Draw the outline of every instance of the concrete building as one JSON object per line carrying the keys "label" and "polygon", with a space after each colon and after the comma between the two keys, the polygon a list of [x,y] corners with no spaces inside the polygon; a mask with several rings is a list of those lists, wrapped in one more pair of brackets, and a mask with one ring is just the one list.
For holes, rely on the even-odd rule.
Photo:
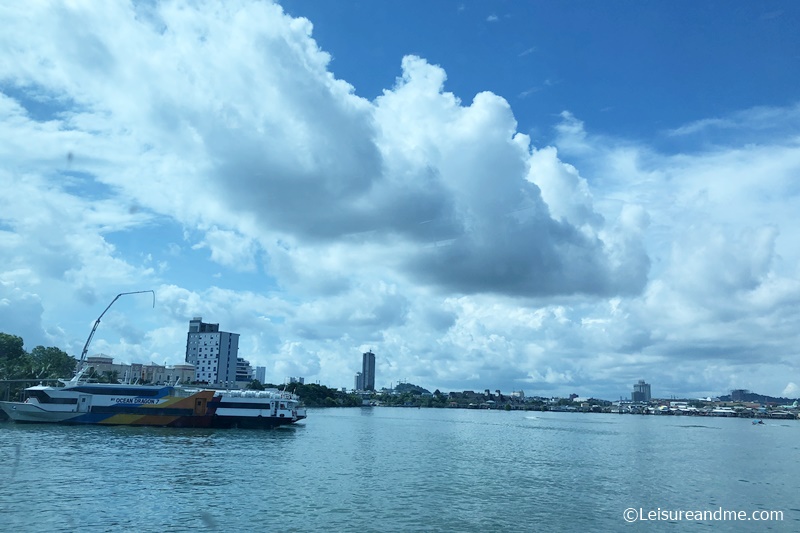
{"label": "concrete building", "polygon": [[[219,324],[204,323],[201,317],[194,317],[189,323],[185,359],[187,363],[194,365],[195,369],[194,381],[202,382],[218,386],[235,386],[238,377],[246,377],[245,365],[240,366],[238,355],[238,346],[239,334],[219,331]],[[238,373],[237,370],[245,371],[245,373]],[[249,373],[252,380],[252,368]],[[246,364],[249,368],[249,363],[243,360]]]}
{"label": "concrete building", "polygon": [[236,376],[235,381],[238,383],[249,383],[253,381],[254,377],[254,373],[249,361],[242,358],[237,358]]}
{"label": "concrete building", "polygon": [[187,364],[169,366],[152,363],[143,364],[139,363],[126,364],[113,362],[113,358],[104,354],[100,354],[92,356],[88,356],[86,360],[88,365],[93,367],[94,374],[101,375],[124,382],[142,382],[156,384],[173,384],[177,381],[188,383],[194,380],[194,366]]}
{"label": "concrete building", "polygon": [[92,356],[87,356],[86,361],[87,366],[92,367],[95,374],[101,375],[105,374],[110,377],[115,375],[119,379],[124,379],[126,374],[130,369],[130,365],[120,364],[116,364],[113,362],[113,358],[104,354],[99,354]]}
{"label": "concrete building", "polygon": [[193,380],[195,373],[194,366],[189,364],[184,364],[180,365],[175,365],[171,367],[166,367],[166,383],[189,383]]}
{"label": "concrete building", "polygon": [[142,381],[157,384],[168,384],[173,385],[178,382],[183,383],[189,383],[194,380],[194,366],[186,364],[170,366],[165,366],[152,363],[142,366]]}
{"label": "concrete building", "polygon": [[363,388],[359,390],[368,390],[375,391],[375,354],[370,351],[367,352],[362,355],[362,370]]}
{"label": "concrete building", "polygon": [[255,379],[259,381],[259,382],[263,384],[266,383],[266,367],[258,366],[255,369]]}
{"label": "concrete building", "polygon": [[364,390],[364,383],[363,376],[362,372],[358,372],[355,374],[354,389],[355,391],[359,391]]}
{"label": "concrete building", "polygon": [[631,395],[631,400],[634,402],[649,402],[651,399],[651,386],[643,380],[639,380],[638,383],[634,384],[634,389]]}

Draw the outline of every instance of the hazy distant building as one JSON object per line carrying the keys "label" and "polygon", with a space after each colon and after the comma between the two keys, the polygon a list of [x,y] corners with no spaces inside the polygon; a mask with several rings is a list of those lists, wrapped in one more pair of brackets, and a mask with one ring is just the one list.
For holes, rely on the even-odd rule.
{"label": "hazy distant building", "polygon": [[257,366],[255,370],[255,379],[259,381],[259,382],[263,384],[266,383],[266,367],[258,366]]}
{"label": "hazy distant building", "polygon": [[362,359],[362,372],[363,386],[361,390],[375,390],[375,354],[369,351],[364,353]]}
{"label": "hazy distant building", "polygon": [[295,383],[303,385],[304,383],[304,377],[290,377],[289,379],[289,383],[291,384]]}
{"label": "hazy distant building", "polygon": [[364,383],[363,376],[362,372],[357,372],[355,375],[354,386],[354,390],[358,391],[360,390],[364,390]]}
{"label": "hazy distant building", "polygon": [[643,380],[639,380],[633,387],[634,389],[631,395],[631,400],[634,402],[649,402],[651,399],[651,386]]}
{"label": "hazy distant building", "polygon": [[252,369],[248,371],[250,363],[244,360],[240,363],[238,356],[238,346],[239,334],[219,331],[219,324],[202,323],[202,317],[194,317],[189,323],[185,361],[195,366],[195,381],[218,385],[234,385],[239,377],[252,379]]}

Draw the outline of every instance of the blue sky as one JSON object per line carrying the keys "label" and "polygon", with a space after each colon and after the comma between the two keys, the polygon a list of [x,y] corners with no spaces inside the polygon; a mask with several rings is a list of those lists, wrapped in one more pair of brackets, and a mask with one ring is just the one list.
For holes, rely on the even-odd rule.
{"label": "blue sky", "polygon": [[238,1],[225,3],[47,3],[0,7],[0,109],[0,186],[0,331],[23,336],[28,350],[41,343],[78,355],[97,316],[118,292],[154,289],[156,308],[146,296],[123,297],[105,316],[88,353],[106,353],[123,362],[182,363],[188,322],[194,315],[241,334],[240,354],[266,370],[272,382],[294,376],[350,388],[364,350],[376,352],[378,387],[404,379],[429,388],[525,390],[527,394],[595,396],[612,399],[627,395],[638,378],[652,383],[655,396],[708,396],[741,387],[772,395],[800,396],[796,335],[800,321],[800,198],[799,9],[794,2],[297,2]]}
{"label": "blue sky", "polygon": [[508,99],[522,130],[547,142],[554,118],[566,108],[606,134],[651,139],[662,131],[711,116],[721,116],[758,105],[793,105],[799,81],[796,28],[798,9],[789,2],[763,4],[748,2],[481,2],[288,2],[283,3],[289,13],[309,17],[314,23],[314,36],[323,48],[332,54],[331,71],[354,85],[359,94],[372,99],[392,84],[397,75],[396,58],[413,53],[444,67],[448,75],[447,88],[467,103],[477,92],[492,91]]}

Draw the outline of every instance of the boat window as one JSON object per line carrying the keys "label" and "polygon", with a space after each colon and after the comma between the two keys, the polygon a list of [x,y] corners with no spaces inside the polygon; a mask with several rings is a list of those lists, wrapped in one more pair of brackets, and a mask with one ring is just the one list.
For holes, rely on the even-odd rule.
{"label": "boat window", "polygon": [[87,386],[81,386],[70,389],[73,391],[98,395],[123,396],[140,396],[138,397],[157,396],[163,393],[163,388],[120,387],[109,387]]}
{"label": "boat window", "polygon": [[54,398],[49,396],[45,391],[41,390],[35,390],[33,391],[27,391],[26,395],[29,398],[35,398],[42,404],[46,403],[53,404],[77,404],[77,398]]}

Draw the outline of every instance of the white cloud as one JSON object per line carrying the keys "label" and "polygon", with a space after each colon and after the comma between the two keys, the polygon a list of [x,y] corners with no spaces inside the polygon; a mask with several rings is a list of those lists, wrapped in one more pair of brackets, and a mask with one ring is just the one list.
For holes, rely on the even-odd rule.
{"label": "white cloud", "polygon": [[209,248],[211,252],[211,260],[236,271],[253,272],[256,268],[256,258],[257,246],[252,238],[245,237],[235,231],[221,230],[215,226],[208,230],[204,241],[193,246],[194,249]]}
{"label": "white cloud", "polygon": [[[137,300],[116,305],[99,331],[94,348],[127,360],[181,362],[187,321],[195,315],[242,334],[241,355],[269,369],[271,381],[297,374],[335,386],[350,385],[362,350],[372,348],[378,353],[379,387],[402,378],[441,388],[506,388],[615,397],[641,377],[654,383],[654,391],[721,393],[727,386],[768,392],[781,390],[797,368],[794,343],[800,312],[800,256],[796,223],[800,150],[796,136],[797,110],[756,109],[687,125],[671,132],[670,139],[707,135],[711,141],[679,154],[592,133],[580,119],[565,110],[552,146],[536,147],[520,132],[508,101],[484,91],[465,104],[446,89],[446,69],[415,56],[402,57],[395,85],[370,102],[329,71],[330,56],[313,41],[310,21],[291,18],[271,3],[236,1],[223,4],[37,4],[3,7],[0,67],[0,176],[0,237],[3,323],[38,342],[55,342],[77,354],[99,309],[118,292],[156,287],[156,310]],[[761,132],[768,132],[761,144],[745,143]]]}
{"label": "white cloud", "polygon": [[30,344],[30,339],[45,339],[47,335],[43,329],[42,320],[43,308],[42,303],[38,295],[26,291],[13,282],[7,281],[0,277],[0,325],[0,332],[12,335],[16,335],[28,340],[25,344],[25,348],[29,350],[36,346]]}
{"label": "white cloud", "polygon": [[790,381],[784,389],[782,393],[782,397],[795,398],[800,397],[800,388],[794,383]]}
{"label": "white cloud", "polygon": [[800,134],[800,127],[797,122],[800,117],[800,103],[787,107],[773,107],[759,106],[737,112],[729,116],[703,119],[666,131],[667,135],[672,137],[695,136],[702,134],[714,134],[718,140],[721,134],[726,134],[725,140],[729,142],[729,137],[741,139],[745,137],[751,142],[755,139],[762,143],[766,140],[795,137]]}

